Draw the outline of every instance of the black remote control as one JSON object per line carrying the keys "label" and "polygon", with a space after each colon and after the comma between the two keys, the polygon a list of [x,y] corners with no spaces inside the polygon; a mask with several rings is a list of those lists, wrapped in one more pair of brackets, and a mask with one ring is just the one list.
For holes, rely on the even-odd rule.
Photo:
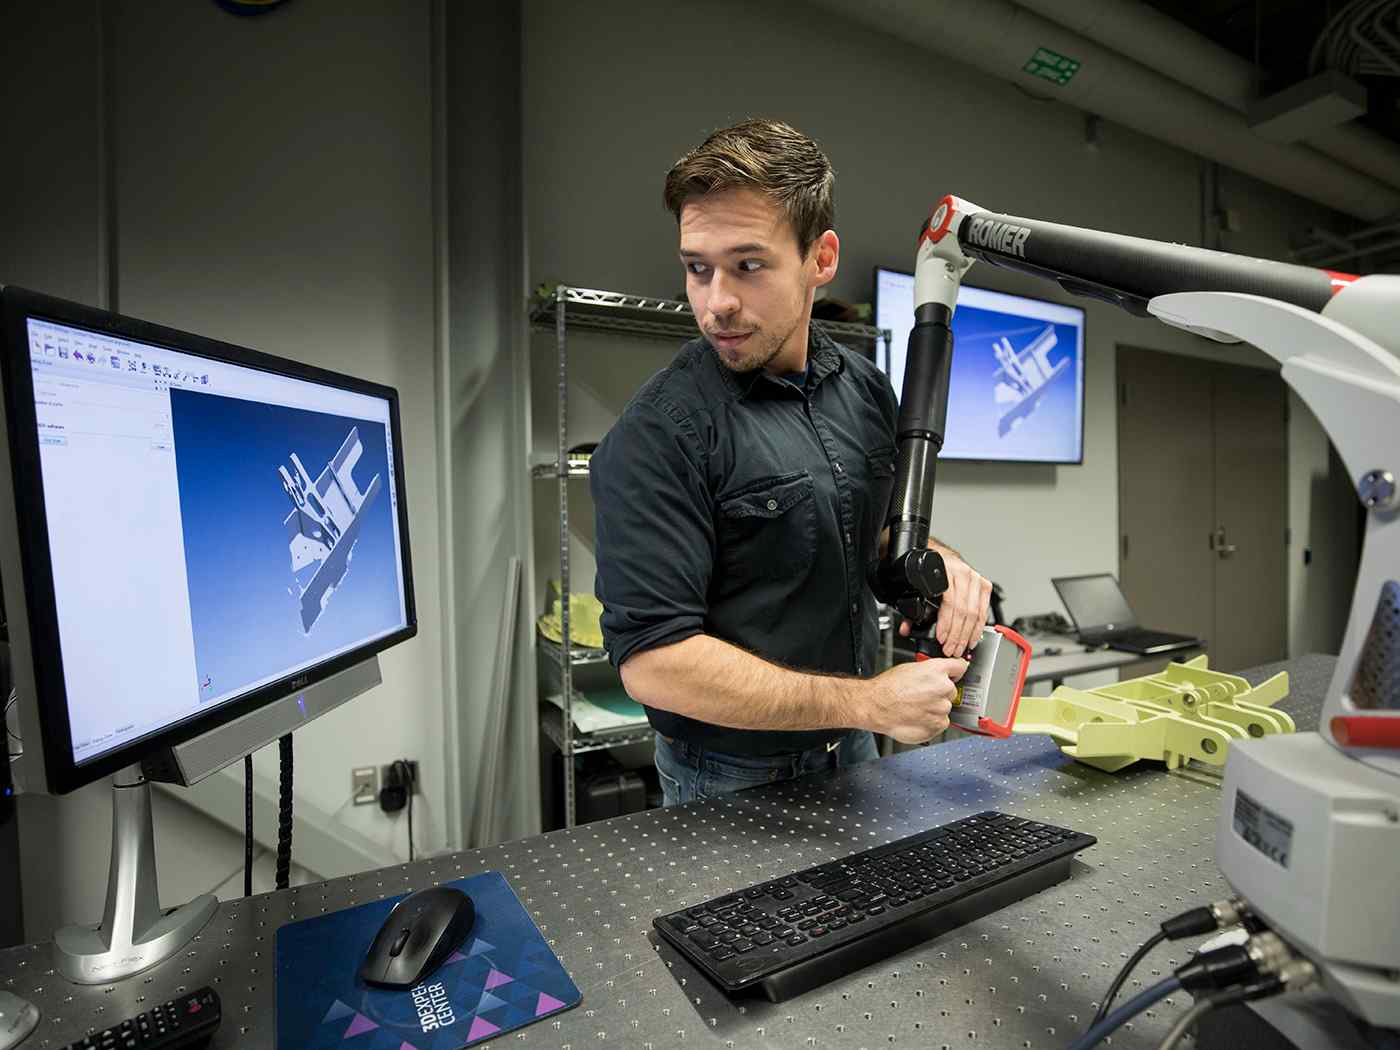
{"label": "black remote control", "polygon": [[177,1050],[204,1046],[217,1028],[221,1018],[221,1005],[217,992],[206,986],[162,1004],[107,1029],[71,1043],[65,1050]]}

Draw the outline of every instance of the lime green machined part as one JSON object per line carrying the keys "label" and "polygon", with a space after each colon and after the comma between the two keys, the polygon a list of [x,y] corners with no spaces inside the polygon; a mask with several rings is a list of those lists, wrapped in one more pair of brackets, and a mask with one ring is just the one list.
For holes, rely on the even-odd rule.
{"label": "lime green machined part", "polygon": [[1162,672],[1089,690],[1059,686],[1050,697],[1022,696],[1013,731],[1020,734],[1045,734],[1053,737],[1067,756],[1110,773],[1144,759],[1162,761],[1172,770],[1191,760],[1223,767],[1231,740],[1296,731],[1292,717],[1271,707],[1288,694],[1288,675],[1282,672],[1255,688],[1239,676],[1209,670],[1206,655],[1182,664],[1170,664]]}

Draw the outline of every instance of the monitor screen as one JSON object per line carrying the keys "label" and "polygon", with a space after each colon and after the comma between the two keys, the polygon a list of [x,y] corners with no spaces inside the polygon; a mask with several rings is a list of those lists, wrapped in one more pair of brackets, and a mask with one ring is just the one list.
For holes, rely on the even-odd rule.
{"label": "monitor screen", "polygon": [[[1029,462],[1078,463],[1082,461],[1084,368],[1084,311],[1080,308],[963,285],[960,289],[953,321],[954,343],[943,459],[1000,460]],[[901,396],[909,334],[914,324],[914,276],[881,268],[876,271],[875,324],[892,331],[889,359],[884,365],[897,396]]]}
{"label": "monitor screen", "polygon": [[1136,620],[1115,577],[1109,574],[1098,574],[1077,577],[1057,578],[1052,581],[1077,629],[1081,631],[1136,625]]}
{"label": "monitor screen", "polygon": [[217,712],[268,686],[405,631],[413,622],[411,580],[407,579],[394,444],[397,407],[389,388],[316,381],[30,315],[25,320],[47,541],[72,760],[75,767]]}

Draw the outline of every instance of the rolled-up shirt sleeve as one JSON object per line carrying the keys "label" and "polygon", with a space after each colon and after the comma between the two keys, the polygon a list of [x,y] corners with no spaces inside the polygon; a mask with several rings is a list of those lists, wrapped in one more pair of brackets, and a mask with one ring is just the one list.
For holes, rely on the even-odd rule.
{"label": "rolled-up shirt sleeve", "polygon": [[690,418],[677,406],[661,397],[633,401],[596,449],[590,464],[590,486],[595,506],[596,595],[603,606],[602,631],[611,662],[618,668],[636,652],[680,641],[703,632],[715,550],[715,525],[702,445]]}

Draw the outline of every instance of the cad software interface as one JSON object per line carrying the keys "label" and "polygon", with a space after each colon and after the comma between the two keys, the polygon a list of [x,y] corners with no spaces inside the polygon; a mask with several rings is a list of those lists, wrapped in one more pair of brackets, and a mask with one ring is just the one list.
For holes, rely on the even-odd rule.
{"label": "cad software interface", "polygon": [[[996,460],[1074,462],[1081,460],[1084,350],[1084,315],[1080,309],[964,285],[960,288],[952,327],[955,341],[950,380],[945,442],[940,458]],[[914,277],[898,271],[877,271],[877,326],[892,330],[888,371],[896,396],[902,394],[909,335],[914,323]]]}
{"label": "cad software interface", "polygon": [[403,628],[407,621],[388,400],[32,318],[27,322],[43,485],[74,760],[80,763]]}

